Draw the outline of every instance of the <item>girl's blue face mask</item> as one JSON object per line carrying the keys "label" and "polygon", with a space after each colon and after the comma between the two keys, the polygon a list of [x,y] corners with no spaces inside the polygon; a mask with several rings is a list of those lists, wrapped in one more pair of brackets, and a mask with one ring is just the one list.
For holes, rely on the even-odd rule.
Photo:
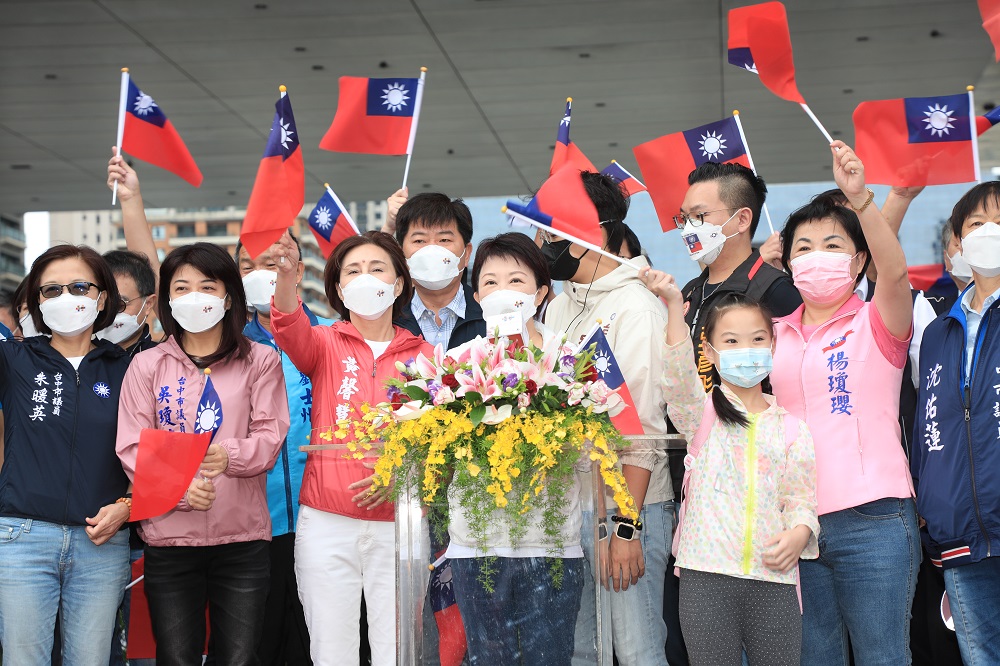
{"label": "girl's blue face mask", "polygon": [[722,379],[730,383],[743,388],[750,388],[759,384],[769,375],[773,367],[773,360],[771,348],[738,348],[719,351],[712,347],[718,357],[717,369]]}

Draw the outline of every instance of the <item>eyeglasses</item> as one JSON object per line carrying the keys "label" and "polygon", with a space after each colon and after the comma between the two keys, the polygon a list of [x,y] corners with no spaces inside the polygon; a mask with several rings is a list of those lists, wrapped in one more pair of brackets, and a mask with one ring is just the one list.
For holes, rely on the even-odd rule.
{"label": "eyeglasses", "polygon": [[100,289],[99,285],[86,281],[76,281],[68,284],[50,284],[44,285],[39,288],[39,292],[41,296],[47,299],[51,299],[56,298],[63,294],[64,290],[68,291],[71,295],[84,296],[88,294],[92,288]]}
{"label": "eyeglasses", "polygon": [[717,212],[724,212],[736,210],[740,210],[740,208],[728,208],[702,212],[692,215],[681,214],[673,216],[672,219],[677,229],[683,229],[686,223],[694,227],[701,226],[704,222],[705,217],[710,214]]}
{"label": "eyeglasses", "polygon": [[138,296],[130,299],[125,297],[126,296],[122,295],[120,297],[121,302],[119,307],[118,312],[124,312],[127,307],[128,307],[129,303],[135,300],[143,299],[143,302],[149,298],[149,296],[144,297],[142,296]]}

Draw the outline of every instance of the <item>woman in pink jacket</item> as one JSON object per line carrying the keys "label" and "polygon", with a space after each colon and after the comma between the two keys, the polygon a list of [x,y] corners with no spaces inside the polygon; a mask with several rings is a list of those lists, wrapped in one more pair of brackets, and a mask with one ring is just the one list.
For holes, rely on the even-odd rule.
{"label": "woman in pink jacket", "polygon": [[274,464],[290,423],[279,357],[273,349],[250,341],[241,334],[246,321],[246,303],[239,272],[231,257],[217,245],[198,243],[172,251],[161,267],[159,301],[170,305],[161,309],[160,319],[168,340],[136,357],[126,373],[121,394],[116,450],[129,477],[133,478],[141,430],[154,428],[183,432],[214,432],[200,471],[175,509],[139,524],[145,543],[145,586],[157,648],[156,661],[162,666],[200,663],[205,643],[205,606],[207,600],[215,653],[221,665],[254,664],[262,627],[269,579],[268,544],[271,528],[265,488],[267,472]]}
{"label": "woman in pink jacket", "polygon": [[[782,233],[782,261],[790,270],[804,303],[793,313],[775,321],[776,346],[771,382],[777,403],[807,424],[814,438],[820,531],[818,560],[802,560],[800,567],[803,613],[802,665],[847,666],[849,646],[858,665],[909,665],[909,621],[921,551],[910,471],[900,439],[898,416],[899,391],[911,333],[912,307],[905,258],[897,238],[874,203],[872,191],[865,186],[863,164],[849,147],[838,140],[831,145],[835,179],[850,207],[822,196],[791,214]],[[871,261],[879,270],[872,302],[863,302],[853,291]]]}
{"label": "woman in pink jacket", "polygon": [[[430,355],[433,350],[426,342],[392,323],[412,298],[412,285],[403,253],[390,234],[371,232],[342,241],[328,259],[324,276],[327,299],[344,320],[327,327],[310,325],[295,291],[295,268],[299,260],[297,248],[287,233],[279,240],[278,280],[271,310],[272,331],[278,345],[313,382],[313,444],[325,444],[318,436],[335,425],[338,420],[356,418],[362,405],[387,401],[386,379],[397,375],[395,362],[407,362],[421,352]],[[395,665],[396,612],[394,508],[380,495],[370,495],[372,464],[345,458],[344,451],[311,452],[306,463],[300,497],[301,506],[295,540],[295,569],[309,633],[311,655],[315,664],[357,665],[359,656],[359,628],[362,591],[366,602],[373,666]]]}

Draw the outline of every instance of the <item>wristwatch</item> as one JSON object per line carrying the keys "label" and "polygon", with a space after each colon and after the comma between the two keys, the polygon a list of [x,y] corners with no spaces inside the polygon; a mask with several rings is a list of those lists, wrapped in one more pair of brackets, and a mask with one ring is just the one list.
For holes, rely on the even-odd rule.
{"label": "wristwatch", "polygon": [[643,526],[640,521],[634,521],[625,517],[614,515],[611,520],[616,524],[614,532],[616,537],[624,541],[630,541],[636,539]]}
{"label": "wristwatch", "polygon": [[599,540],[604,540],[608,538],[609,534],[608,532],[606,519],[599,520],[598,526]]}

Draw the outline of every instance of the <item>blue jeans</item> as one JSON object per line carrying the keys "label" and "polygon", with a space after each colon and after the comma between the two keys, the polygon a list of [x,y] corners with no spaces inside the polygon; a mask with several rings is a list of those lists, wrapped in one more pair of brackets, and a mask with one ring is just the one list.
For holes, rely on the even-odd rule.
{"label": "blue jeans", "polygon": [[83,526],[63,525],[28,519],[0,517],[0,642],[3,646],[5,661],[11,664],[41,666],[50,664],[56,615],[60,618],[63,663],[75,666],[106,666],[118,607],[129,578],[129,557],[128,530],[121,530],[102,546],[95,546],[88,537]]}
{"label": "blue jeans", "polygon": [[909,665],[911,658],[909,644],[910,614],[921,556],[921,550],[914,500],[888,498],[820,516],[819,560],[799,560],[803,609],[802,666],[847,666],[849,662],[848,645],[853,649],[855,662],[867,666]]}
{"label": "blue jeans", "polygon": [[558,588],[552,583],[550,558],[500,558],[493,559],[491,580],[493,591],[486,591],[479,579],[484,558],[456,558],[450,560],[456,598],[466,631],[470,663],[474,666],[517,665],[569,666],[573,652],[576,619],[580,607],[585,567],[583,558],[563,558],[563,578]]}
{"label": "blue jeans", "polygon": [[1000,664],[1000,557],[991,557],[979,562],[944,570],[945,584],[955,624],[962,659],[967,666],[984,666]]}

